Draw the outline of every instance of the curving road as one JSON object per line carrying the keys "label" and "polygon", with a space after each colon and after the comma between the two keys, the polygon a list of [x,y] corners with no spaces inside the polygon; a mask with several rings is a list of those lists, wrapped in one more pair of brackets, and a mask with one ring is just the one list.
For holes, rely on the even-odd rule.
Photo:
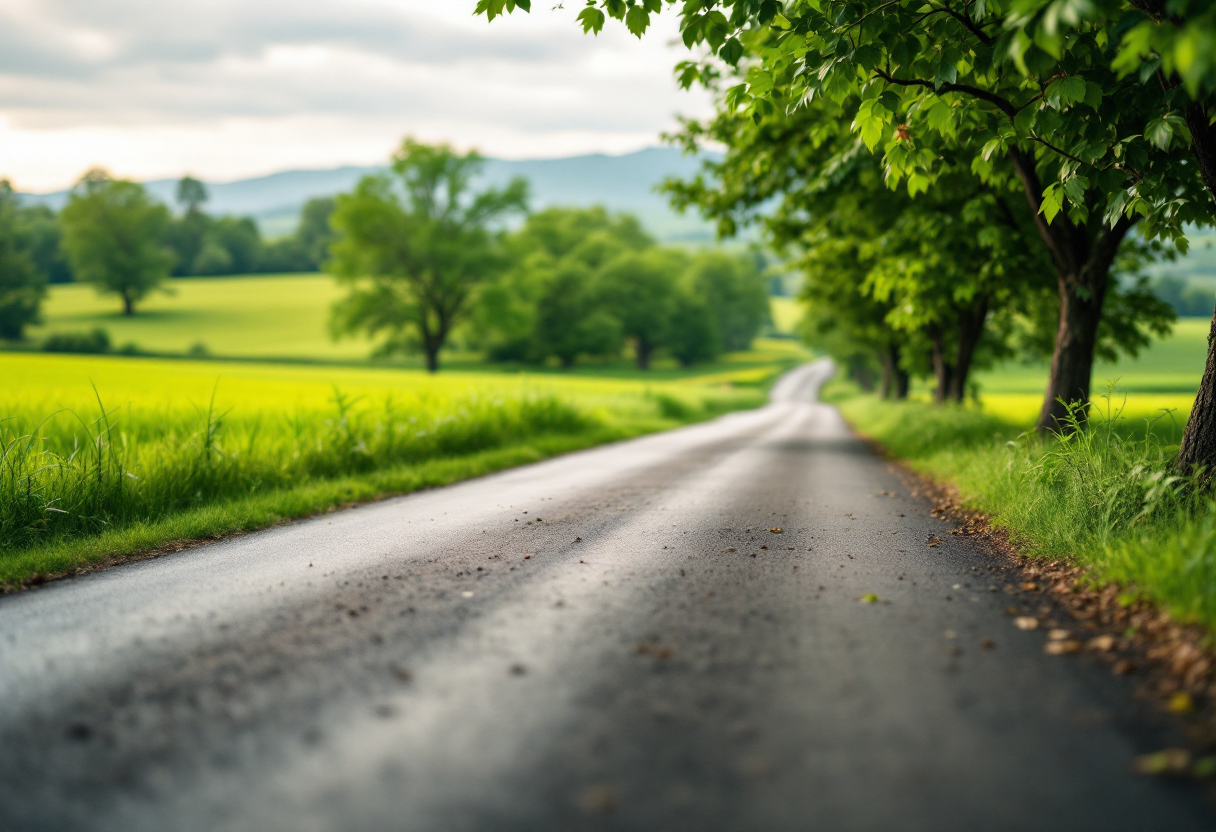
{"label": "curving road", "polygon": [[1043,636],[1010,627],[1005,566],[949,526],[848,432],[834,409],[813,401],[831,366],[821,361],[790,373],[763,409],[258,533],[0,598],[0,830],[920,830],[1195,830],[1216,828],[1216,810],[1189,785],[1131,775],[1130,758],[1176,739],[1132,703],[1131,687],[1092,662],[1043,655]]}

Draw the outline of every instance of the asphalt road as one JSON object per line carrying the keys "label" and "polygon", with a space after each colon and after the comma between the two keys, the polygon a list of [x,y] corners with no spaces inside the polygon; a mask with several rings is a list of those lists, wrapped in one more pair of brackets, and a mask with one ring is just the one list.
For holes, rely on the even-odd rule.
{"label": "asphalt road", "polygon": [[934,830],[1216,830],[1216,810],[1192,785],[1132,775],[1131,759],[1175,739],[1131,696],[1132,686],[1088,659],[1044,656],[1042,634],[1014,630],[1006,612],[1015,575],[973,540],[953,535],[899,476],[850,436],[834,409],[812,402],[830,367],[820,362],[790,374],[763,410],[569,456],[454,486],[326,516],[0,598],[0,830]]}

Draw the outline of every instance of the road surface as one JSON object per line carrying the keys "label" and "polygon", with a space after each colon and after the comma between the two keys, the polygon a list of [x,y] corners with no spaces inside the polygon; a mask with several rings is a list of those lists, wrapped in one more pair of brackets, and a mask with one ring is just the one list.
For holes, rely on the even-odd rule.
{"label": "road surface", "polygon": [[766,408],[294,524],[0,598],[0,830],[822,830],[1216,830],[1216,811],[1192,785],[1132,775],[1131,758],[1175,740],[1133,703],[1130,684],[1086,659],[1044,656],[1042,634],[1017,632],[1006,613],[1015,576],[973,540],[947,534],[951,526],[846,429],[836,411],[813,400],[831,365],[817,362],[781,381]]}

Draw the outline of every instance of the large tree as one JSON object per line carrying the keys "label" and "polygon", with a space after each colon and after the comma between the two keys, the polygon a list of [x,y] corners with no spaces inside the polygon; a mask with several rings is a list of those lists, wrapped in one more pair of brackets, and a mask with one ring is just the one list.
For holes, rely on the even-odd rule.
{"label": "large tree", "polygon": [[471,322],[469,338],[492,359],[539,362],[555,357],[563,367],[570,367],[582,357],[599,357],[618,353],[623,342],[619,321],[603,309],[597,287],[597,275],[606,263],[622,253],[649,249],[656,245],[634,216],[611,214],[601,206],[582,208],[553,207],[531,214],[519,229],[509,236],[506,246],[511,265],[483,290]]}
{"label": "large tree", "polygon": [[[1042,428],[1058,427],[1072,404],[1087,408],[1100,324],[1119,247],[1137,223],[1143,237],[1180,239],[1184,223],[1211,219],[1210,207],[1195,198],[1202,185],[1194,165],[1183,164],[1184,150],[1156,140],[1174,121],[1156,118],[1162,93],[1112,68],[1120,47],[1102,23],[1080,19],[1079,11],[1097,4],[1060,0],[1026,0],[1031,16],[996,2],[899,0],[688,0],[681,4],[681,29],[687,46],[703,46],[714,60],[685,62],[679,70],[684,83],[716,79],[723,65],[742,68],[744,78],[726,93],[726,105],[752,119],[795,109],[817,98],[851,104],[844,118],[881,160],[888,184],[904,184],[912,195],[931,187],[952,159],[997,187],[1011,179],[1018,183],[1034,218],[1036,232],[1056,271],[1059,313],[1049,381],[1039,422]],[[618,19],[640,37],[664,3],[659,0],[590,0],[578,16],[586,31],[598,32],[610,17]],[[514,0],[481,0],[477,10],[491,17],[531,5]],[[1071,17],[1076,24],[1066,38],[1048,38]]]}
{"label": "large tree", "polygon": [[457,323],[467,314],[473,292],[502,266],[501,233],[493,225],[509,215],[526,210],[527,182],[515,179],[505,188],[473,192],[471,182],[484,161],[476,152],[460,154],[447,145],[425,145],[407,137],[394,157],[390,173],[363,178],[352,192],[338,196],[331,221],[339,239],[331,246],[333,271],[349,286],[349,295],[334,307],[334,330],[339,333],[365,331],[374,337],[384,335],[379,351],[384,354],[422,350],[429,372],[439,369],[439,354]]}
{"label": "large tree", "polygon": [[133,315],[138,301],[152,291],[168,276],[174,258],[162,243],[170,217],[167,208],[151,199],[142,185],[130,181],[116,180],[103,170],[96,169],[88,172],[74,188],[61,214],[64,235],[63,244],[77,279],[94,282],[100,292],[117,294],[122,298],[124,315]]}
{"label": "large tree", "polygon": [[605,309],[620,321],[623,333],[632,344],[638,369],[648,370],[657,350],[671,345],[676,334],[673,325],[679,302],[679,281],[688,268],[688,261],[683,253],[675,250],[655,248],[639,252],[624,253],[607,263],[598,277],[599,291]]}
{"label": "large tree", "polygon": [[[1059,0],[1015,0],[1013,21],[1017,49],[1031,43],[1055,55],[1069,49],[1074,38],[1094,29],[1118,50],[1112,65],[1125,81],[1138,82],[1148,94],[1149,116],[1142,141],[1158,153],[1168,155],[1189,154],[1191,178],[1198,176],[1209,194],[1207,200],[1157,187],[1153,181],[1136,182],[1128,198],[1140,197],[1153,204],[1176,206],[1190,200],[1201,221],[1212,222],[1216,214],[1216,6],[1209,0],[1091,0],[1080,14],[1059,5]],[[1214,316],[1205,370],[1179,452],[1178,465],[1185,473],[1201,467],[1210,475],[1216,468],[1216,320]]]}
{"label": "large tree", "polygon": [[0,340],[19,340],[23,338],[25,327],[39,322],[41,305],[46,293],[45,276],[38,271],[29,252],[29,246],[20,223],[21,208],[8,180],[0,180]]}

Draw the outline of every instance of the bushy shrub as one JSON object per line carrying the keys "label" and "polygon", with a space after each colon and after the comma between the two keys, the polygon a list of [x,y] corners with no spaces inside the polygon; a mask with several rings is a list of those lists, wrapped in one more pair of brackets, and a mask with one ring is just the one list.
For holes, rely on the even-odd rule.
{"label": "bushy shrub", "polygon": [[108,332],[102,328],[95,328],[90,331],[62,332],[54,333],[48,336],[43,343],[43,350],[47,352],[91,354],[101,354],[109,352],[111,348],[111,342]]}

